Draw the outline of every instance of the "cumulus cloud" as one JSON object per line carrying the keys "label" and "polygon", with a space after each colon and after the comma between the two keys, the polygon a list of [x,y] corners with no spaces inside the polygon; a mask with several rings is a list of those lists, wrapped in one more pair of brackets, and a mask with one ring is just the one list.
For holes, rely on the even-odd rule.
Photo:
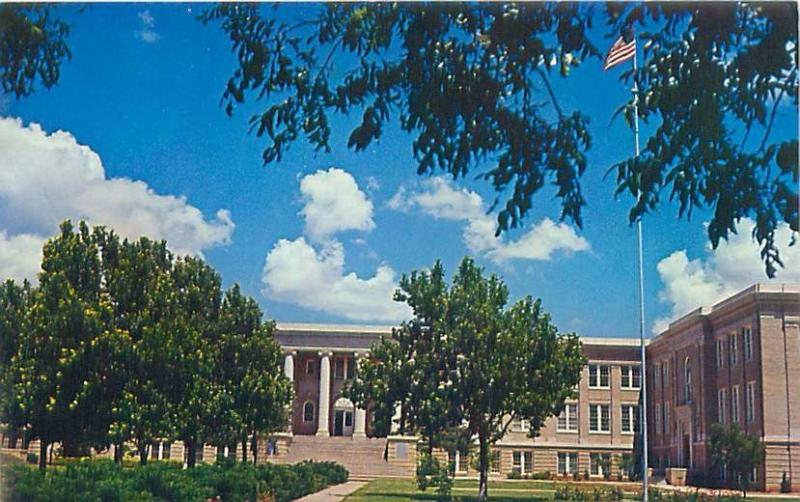
{"label": "cumulus cloud", "polygon": [[547,217],[534,225],[516,240],[505,240],[495,236],[496,223],[493,216],[487,213],[485,203],[480,195],[472,191],[455,186],[452,182],[442,177],[434,177],[423,182],[421,190],[411,191],[402,186],[386,205],[393,209],[406,212],[416,209],[437,219],[465,222],[462,237],[467,248],[472,252],[482,254],[500,265],[513,259],[534,260],[550,260],[555,252],[569,253],[590,250],[590,245],[586,239],[578,235],[573,228],[563,223],[556,223]]}
{"label": "cumulus cloud", "polygon": [[133,32],[136,38],[146,43],[154,43],[159,40],[160,36],[155,30],[155,20],[148,9],[137,13],[140,23],[140,29]]}
{"label": "cumulus cloud", "polygon": [[262,278],[265,295],[276,300],[293,303],[308,309],[333,314],[360,321],[381,321],[394,322],[407,318],[410,312],[406,304],[392,301],[396,285],[395,271],[385,265],[379,266],[372,277],[360,278],[354,273],[344,273],[345,254],[342,244],[334,240],[328,241],[320,250],[316,250],[302,236],[294,240],[280,239],[267,256]]}
{"label": "cumulus cloud", "polygon": [[155,239],[165,239],[175,253],[201,255],[203,249],[228,243],[235,226],[228,211],[221,208],[213,219],[206,219],[201,211],[188,203],[185,197],[156,194],[146,183],[126,178],[108,178],[99,156],[87,146],[79,144],[73,135],[63,130],[48,134],[36,123],[24,126],[20,119],[2,118],[0,122],[0,270],[3,276],[33,279],[39,266],[41,242],[57,231],[58,224],[64,219],[85,220],[92,224],[107,225],[123,236],[133,238],[145,235]]}
{"label": "cumulus cloud", "polygon": [[[732,235],[728,241],[722,241],[716,250],[711,249],[710,243],[706,245],[705,257],[690,259],[686,250],[676,250],[658,263],[657,268],[662,285],[658,300],[670,307],[670,315],[655,320],[652,328],[654,335],[666,330],[671,321],[701,306],[709,306],[757,282],[800,282],[800,246],[787,246],[780,250],[784,268],[779,269],[775,279],[769,280],[765,274],[758,244],[752,237],[754,222],[747,218],[740,221],[738,234]],[[789,243],[793,234],[787,225],[781,225],[776,234],[776,242]]]}
{"label": "cumulus cloud", "polygon": [[303,177],[300,184],[300,190],[304,203],[301,213],[305,220],[306,233],[311,239],[321,241],[340,231],[347,230],[361,230],[368,231],[374,229],[373,212],[373,204],[359,187],[352,175],[344,170],[336,168],[325,170],[320,170],[313,174]]}

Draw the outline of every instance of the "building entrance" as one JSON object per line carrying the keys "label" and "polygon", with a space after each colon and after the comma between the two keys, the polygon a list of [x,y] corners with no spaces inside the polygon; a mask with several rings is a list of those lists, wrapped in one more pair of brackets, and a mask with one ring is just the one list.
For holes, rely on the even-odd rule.
{"label": "building entrance", "polygon": [[339,398],[334,405],[334,419],[333,436],[352,436],[354,427],[354,407],[351,401],[345,398]]}

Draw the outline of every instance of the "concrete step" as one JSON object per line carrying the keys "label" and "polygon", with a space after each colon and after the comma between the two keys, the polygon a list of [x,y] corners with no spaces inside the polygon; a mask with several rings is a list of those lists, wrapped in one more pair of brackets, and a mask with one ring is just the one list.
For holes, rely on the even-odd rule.
{"label": "concrete step", "polygon": [[350,472],[350,479],[363,480],[373,479],[379,477],[407,477],[414,474],[415,467],[412,463],[406,462],[390,464],[384,460],[385,439],[338,437],[322,437],[297,435],[292,438],[292,442],[283,453],[270,460],[282,464],[293,464],[304,460],[327,461],[333,461],[345,467]]}

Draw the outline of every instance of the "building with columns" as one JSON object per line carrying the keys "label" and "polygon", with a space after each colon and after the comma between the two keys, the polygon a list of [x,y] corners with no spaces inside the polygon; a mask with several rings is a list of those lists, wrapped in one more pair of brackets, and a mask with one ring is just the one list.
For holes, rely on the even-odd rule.
{"label": "building with columns", "polygon": [[[689,481],[709,485],[725,485],[725,474],[711,464],[707,436],[713,423],[735,423],[764,442],[767,455],[764,464],[751,475],[757,488],[778,491],[783,476],[797,480],[791,488],[800,491],[800,285],[757,284],[712,306],[699,308],[670,324],[669,328],[647,343],[648,424],[651,466],[656,475],[664,475],[667,469],[688,471]],[[616,477],[621,456],[632,452],[639,425],[639,405],[642,380],[638,338],[582,338],[586,361],[576,399],[568,402],[562,415],[547,420],[536,439],[528,437],[528,424],[516,421],[494,450],[493,474],[501,477],[513,472],[525,475],[547,471],[553,475],[603,477],[607,468]],[[341,394],[360,357],[369,357],[369,347],[382,336],[391,336],[391,326],[299,324],[278,323],[276,338],[285,351],[285,373],[293,379],[295,391],[290,428],[292,436],[372,438],[369,416]],[[458,475],[473,475],[466,452],[441,452],[454,463]]]}

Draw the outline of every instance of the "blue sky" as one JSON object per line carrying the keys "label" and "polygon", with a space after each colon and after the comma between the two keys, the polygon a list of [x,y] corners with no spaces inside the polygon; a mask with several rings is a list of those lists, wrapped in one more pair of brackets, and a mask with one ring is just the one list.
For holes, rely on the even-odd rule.
{"label": "blue sky", "polygon": [[[60,218],[82,218],[112,226],[128,236],[143,233],[166,239],[179,252],[200,253],[221,273],[226,286],[237,282],[261,303],[267,316],[281,321],[387,323],[405,314],[386,297],[400,273],[431,265],[439,257],[451,272],[463,255],[473,254],[481,265],[504,276],[514,299],[529,294],[541,298],[561,330],[599,336],[638,336],[635,291],[635,229],[626,222],[630,198],[613,199],[614,178],[603,179],[607,168],[630,153],[634,139],[622,120],[610,122],[614,109],[629,96],[616,71],[602,72],[599,61],[588,61],[565,80],[555,79],[562,108],[583,111],[592,117],[593,146],[582,185],[587,199],[582,230],[558,224],[559,207],[550,188],[539,193],[525,227],[510,233],[500,242],[492,240],[480,209],[487,207],[495,194],[481,181],[418,177],[410,146],[412,138],[393,127],[364,153],[346,149],[347,135],[357,117],[335,117],[331,153],[317,153],[299,141],[281,163],[263,167],[260,155],[265,141],[248,134],[247,117],[264,105],[249,103],[229,118],[219,106],[220,95],[236,62],[218,25],[204,26],[194,18],[205,7],[187,4],[95,5],[79,14],[73,6],[61,6],[58,12],[72,23],[72,59],[64,64],[58,86],[18,101],[6,97],[0,104],[0,199],[0,274],[17,278],[32,276],[42,238],[53,233]],[[757,251],[746,230],[715,254],[707,248],[704,225],[709,214],[697,210],[690,221],[678,220],[674,204],[645,219],[644,246],[648,332],[674,317],[764,278]],[[788,249],[789,230],[778,233],[789,265],[778,279],[797,281],[800,264],[797,248]],[[776,130],[782,136],[798,136],[794,109],[780,108]],[[298,18],[309,5],[283,6],[286,16]],[[611,44],[598,31],[594,40],[601,48]],[[60,179],[62,173],[75,173],[68,181]]]}

